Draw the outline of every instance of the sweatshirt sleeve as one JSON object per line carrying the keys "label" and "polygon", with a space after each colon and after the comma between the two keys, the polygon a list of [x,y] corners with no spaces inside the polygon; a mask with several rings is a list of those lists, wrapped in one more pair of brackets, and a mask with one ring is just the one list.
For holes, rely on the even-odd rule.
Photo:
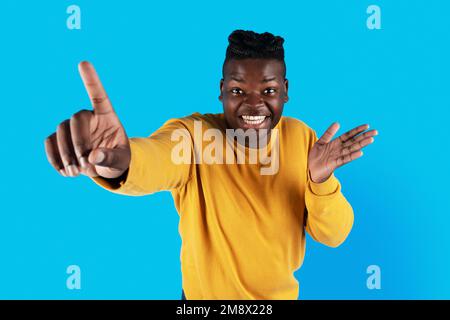
{"label": "sweatshirt sleeve", "polygon": [[[354,218],[353,209],[342,193],[340,183],[333,173],[327,180],[321,183],[315,183],[312,181],[308,170],[307,175],[307,184],[305,193],[306,213],[306,229],[313,239],[325,245],[332,247],[336,247],[344,242],[353,226]],[[313,130],[313,138],[310,147],[317,141],[317,136]]]}
{"label": "sweatshirt sleeve", "polygon": [[[114,193],[133,196],[138,196],[150,194],[164,190],[168,190],[181,187],[189,181],[193,173],[194,165],[192,147],[192,139],[189,131],[182,121],[178,119],[171,119],[160,128],[148,137],[137,137],[129,139],[131,151],[131,161],[127,172],[121,181],[114,182],[114,179],[107,179],[100,177],[92,177],[91,179],[97,184],[105,189]],[[191,161],[173,161],[172,157],[172,153],[176,145],[180,144],[180,137],[186,142],[190,151],[188,156]],[[172,133],[177,130],[177,138],[172,141]]]}

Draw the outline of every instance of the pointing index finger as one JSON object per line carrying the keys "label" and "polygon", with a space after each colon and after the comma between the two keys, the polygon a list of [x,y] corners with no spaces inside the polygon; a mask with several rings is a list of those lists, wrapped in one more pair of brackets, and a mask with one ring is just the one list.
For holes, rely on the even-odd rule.
{"label": "pointing index finger", "polygon": [[79,71],[81,77],[90,99],[94,109],[94,113],[101,114],[112,112],[113,110],[112,106],[109,100],[105,90],[92,64],[86,61],[83,61],[78,65]]}

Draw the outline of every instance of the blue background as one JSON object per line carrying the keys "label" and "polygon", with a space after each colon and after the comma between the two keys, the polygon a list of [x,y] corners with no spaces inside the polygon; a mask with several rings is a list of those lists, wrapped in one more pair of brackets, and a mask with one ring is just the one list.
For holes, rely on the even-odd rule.
{"label": "blue background", "polygon": [[[446,1],[265,1],[214,2],[180,1],[155,2],[133,1],[110,2],[102,1],[8,1],[0,3],[1,66],[0,91],[4,148],[1,153],[0,274],[0,298],[123,299],[179,299],[181,291],[179,251],[178,217],[168,191],[142,197],[126,197],[106,192],[85,177],[63,178],[48,164],[44,150],[44,139],[55,130],[57,125],[80,109],[91,107],[77,71],[78,61],[91,60],[96,68],[129,136],[147,136],[162,125],[165,120],[198,112],[222,112],[222,105],[218,99],[221,70],[229,33],[235,29],[248,29],[260,32],[268,31],[284,37],[290,87],[290,101],[285,107],[285,114],[303,120],[320,134],[335,120],[341,123],[340,133],[361,123],[368,123],[380,132],[375,144],[368,147],[362,158],[336,171],[344,193],[356,212],[354,228],[346,242],[337,249],[328,248],[308,238],[304,266],[295,274],[300,282],[300,299],[377,299],[450,298],[450,239],[447,231],[450,220],[448,179],[449,144],[447,139],[450,101],[449,24],[450,2]],[[73,263],[81,267],[81,290],[67,290],[65,269]],[[381,6],[382,30],[368,30],[366,9],[371,3]],[[368,290],[366,268],[371,264],[380,265],[382,274],[381,290]],[[81,7],[81,30],[68,30],[66,9],[71,3]]]}

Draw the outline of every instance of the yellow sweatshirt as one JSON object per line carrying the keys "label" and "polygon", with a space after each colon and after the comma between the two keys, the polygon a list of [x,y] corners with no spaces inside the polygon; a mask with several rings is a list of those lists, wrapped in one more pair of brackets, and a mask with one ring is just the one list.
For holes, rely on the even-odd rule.
{"label": "yellow sweatshirt", "polygon": [[[299,285],[293,274],[302,264],[305,251],[305,229],[316,241],[335,248],[344,241],[353,226],[353,210],[341,192],[341,185],[334,175],[322,183],[315,183],[310,180],[307,168],[308,152],[317,139],[316,133],[303,122],[293,118],[283,116],[277,125],[279,146],[279,166],[275,174],[261,174],[261,168],[269,166],[261,161],[251,163],[247,156],[245,163],[238,163],[235,151],[235,163],[212,164],[195,157],[195,151],[201,156],[209,142],[204,140],[201,146],[191,150],[191,163],[175,163],[173,154],[182,139],[190,139],[193,145],[195,134],[204,134],[207,129],[214,128],[225,133],[225,122],[223,114],[205,114],[195,113],[187,117],[170,120],[148,137],[130,138],[131,162],[126,179],[117,184],[100,177],[92,178],[96,183],[109,191],[126,195],[139,196],[170,189],[179,217],[179,231],[182,241],[181,256],[182,285],[187,299],[298,299]],[[185,136],[174,140],[171,134],[177,129],[185,129]],[[223,152],[232,139],[224,138]],[[201,120],[201,132],[194,124]],[[272,155],[276,149],[268,148],[268,155]],[[271,142],[276,140],[272,134]]]}

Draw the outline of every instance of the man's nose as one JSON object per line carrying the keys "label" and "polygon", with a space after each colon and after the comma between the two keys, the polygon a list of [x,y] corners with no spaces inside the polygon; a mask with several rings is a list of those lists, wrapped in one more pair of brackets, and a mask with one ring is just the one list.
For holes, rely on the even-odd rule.
{"label": "man's nose", "polygon": [[259,107],[263,105],[264,105],[263,99],[262,98],[260,94],[256,93],[251,93],[247,94],[244,100],[244,103],[250,107]]}

